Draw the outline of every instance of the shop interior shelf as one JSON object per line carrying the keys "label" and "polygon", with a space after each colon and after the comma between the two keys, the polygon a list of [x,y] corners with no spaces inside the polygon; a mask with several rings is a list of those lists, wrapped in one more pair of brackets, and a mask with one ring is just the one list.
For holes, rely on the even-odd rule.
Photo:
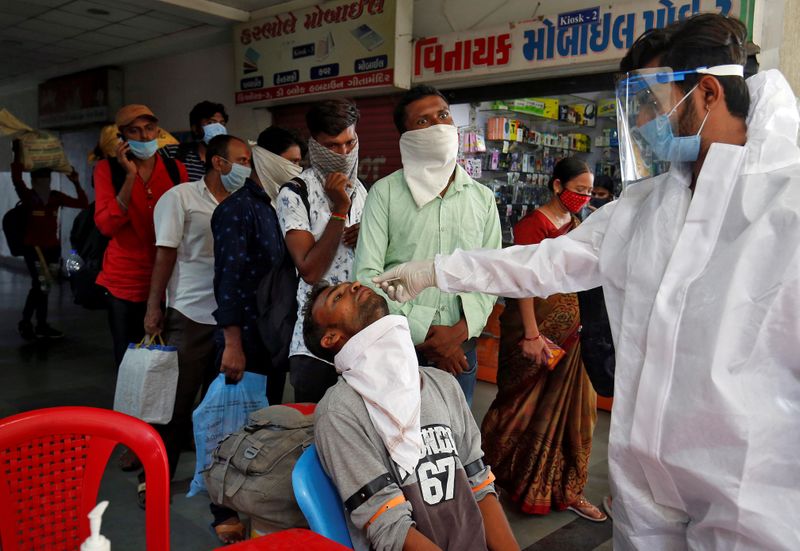
{"label": "shop interior shelf", "polygon": [[534,174],[538,175],[551,176],[551,175],[547,173],[532,171],[534,172],[525,172],[518,170],[496,169],[485,169],[485,168],[481,170],[484,173],[501,173],[506,174],[510,173],[529,174]]}
{"label": "shop interior shelf", "polygon": [[[507,142],[509,143],[509,147],[520,146],[528,147],[534,149],[542,148],[568,151],[578,153],[591,153],[591,150],[587,151],[579,150],[566,147],[544,145],[512,140],[507,140],[487,139],[486,143],[498,143]],[[483,153],[473,152],[475,154],[481,154]]]}
{"label": "shop interior shelf", "polygon": [[584,131],[589,128],[595,128],[589,126],[579,125],[565,121],[540,116],[530,113],[522,112],[511,109],[483,109],[479,111],[490,116],[504,117],[518,119],[534,123],[549,124],[553,128],[557,128],[561,130],[580,131]]}

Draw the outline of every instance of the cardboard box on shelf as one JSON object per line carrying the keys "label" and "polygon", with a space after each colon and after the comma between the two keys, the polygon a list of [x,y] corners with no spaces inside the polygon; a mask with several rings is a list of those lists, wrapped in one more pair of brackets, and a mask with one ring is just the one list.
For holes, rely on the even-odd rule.
{"label": "cardboard box on shelf", "polygon": [[592,127],[596,125],[596,118],[597,108],[595,103],[591,102],[586,103],[562,104],[559,109],[559,120],[561,120],[575,125]]}
{"label": "cardboard box on shelf", "polygon": [[525,113],[554,120],[558,120],[559,112],[559,100],[554,98],[522,98],[520,99],[510,100],[506,102],[508,109],[521,113]]}
{"label": "cardboard box on shelf", "polygon": [[519,126],[519,121],[513,119],[509,121],[509,131],[507,139],[511,141],[517,141],[517,133]]}
{"label": "cardboard box on shelf", "polygon": [[518,121],[518,124],[516,136],[516,141],[520,142],[524,142],[525,140],[525,135],[527,131],[526,127],[522,123],[521,121]]}
{"label": "cardboard box on shelf", "polygon": [[616,102],[615,98],[611,98],[607,99],[599,100],[598,107],[598,117],[607,117],[611,118],[616,117]]}

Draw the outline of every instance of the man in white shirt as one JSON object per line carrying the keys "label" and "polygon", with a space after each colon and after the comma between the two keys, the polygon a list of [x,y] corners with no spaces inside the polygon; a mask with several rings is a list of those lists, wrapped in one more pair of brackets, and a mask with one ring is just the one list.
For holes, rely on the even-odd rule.
{"label": "man in white shirt", "polygon": [[[215,207],[230,195],[222,182],[222,174],[231,172],[230,162],[235,162],[240,158],[251,158],[246,142],[232,136],[223,135],[213,138],[207,147],[205,176],[200,180],[176,186],[165,193],[156,205],[154,216],[157,249],[144,324],[146,335],[163,334],[168,344],[177,347],[180,371],[172,421],[168,425],[156,426],[164,441],[168,455],[171,474],[174,475],[180,452],[181,437],[186,432],[191,432],[191,414],[195,398],[202,385],[214,377],[215,355],[214,333],[217,323],[212,315],[217,307],[213,291],[214,270],[214,251],[210,220]],[[166,313],[161,309],[166,290]]]}
{"label": "man in white shirt", "polygon": [[295,402],[318,402],[328,388],[336,384],[337,376],[332,364],[312,354],[305,345],[302,334],[303,323],[302,312],[308,293],[313,285],[323,279],[333,284],[354,279],[353,267],[360,220],[367,193],[357,177],[358,167],[358,137],[355,131],[360,112],[350,100],[340,99],[321,102],[312,106],[305,118],[311,136],[308,143],[310,167],[298,177],[305,183],[305,190],[297,186],[283,188],[278,195],[276,205],[279,222],[289,251],[300,276],[297,293],[298,315],[290,348],[290,380],[295,392]]}

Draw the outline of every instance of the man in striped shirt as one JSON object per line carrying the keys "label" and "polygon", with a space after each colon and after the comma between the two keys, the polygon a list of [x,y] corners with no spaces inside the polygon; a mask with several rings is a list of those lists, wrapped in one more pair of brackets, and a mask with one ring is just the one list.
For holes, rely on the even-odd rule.
{"label": "man in striped shirt", "polygon": [[227,134],[226,126],[228,121],[228,117],[224,105],[208,101],[204,101],[194,106],[189,115],[190,127],[194,141],[187,143],[168,145],[160,150],[161,154],[170,158],[180,160],[186,167],[190,181],[197,181],[202,179],[205,174],[205,157],[208,142],[216,135]]}

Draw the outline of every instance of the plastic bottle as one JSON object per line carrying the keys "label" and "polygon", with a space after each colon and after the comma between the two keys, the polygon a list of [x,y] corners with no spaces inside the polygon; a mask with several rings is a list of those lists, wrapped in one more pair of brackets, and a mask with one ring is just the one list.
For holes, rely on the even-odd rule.
{"label": "plastic bottle", "polygon": [[49,274],[45,272],[48,269],[46,264],[44,265],[38,260],[34,262],[37,273],[40,290],[44,293],[49,293],[51,285]]}
{"label": "plastic bottle", "polygon": [[81,544],[80,551],[111,551],[110,542],[105,536],[100,534],[100,530],[102,521],[102,516],[110,502],[102,501],[96,505],[88,515],[90,522],[90,531],[91,535]]}
{"label": "plastic bottle", "polygon": [[67,275],[71,277],[81,270],[84,264],[80,256],[78,255],[76,250],[72,249],[69,255],[64,262]]}

